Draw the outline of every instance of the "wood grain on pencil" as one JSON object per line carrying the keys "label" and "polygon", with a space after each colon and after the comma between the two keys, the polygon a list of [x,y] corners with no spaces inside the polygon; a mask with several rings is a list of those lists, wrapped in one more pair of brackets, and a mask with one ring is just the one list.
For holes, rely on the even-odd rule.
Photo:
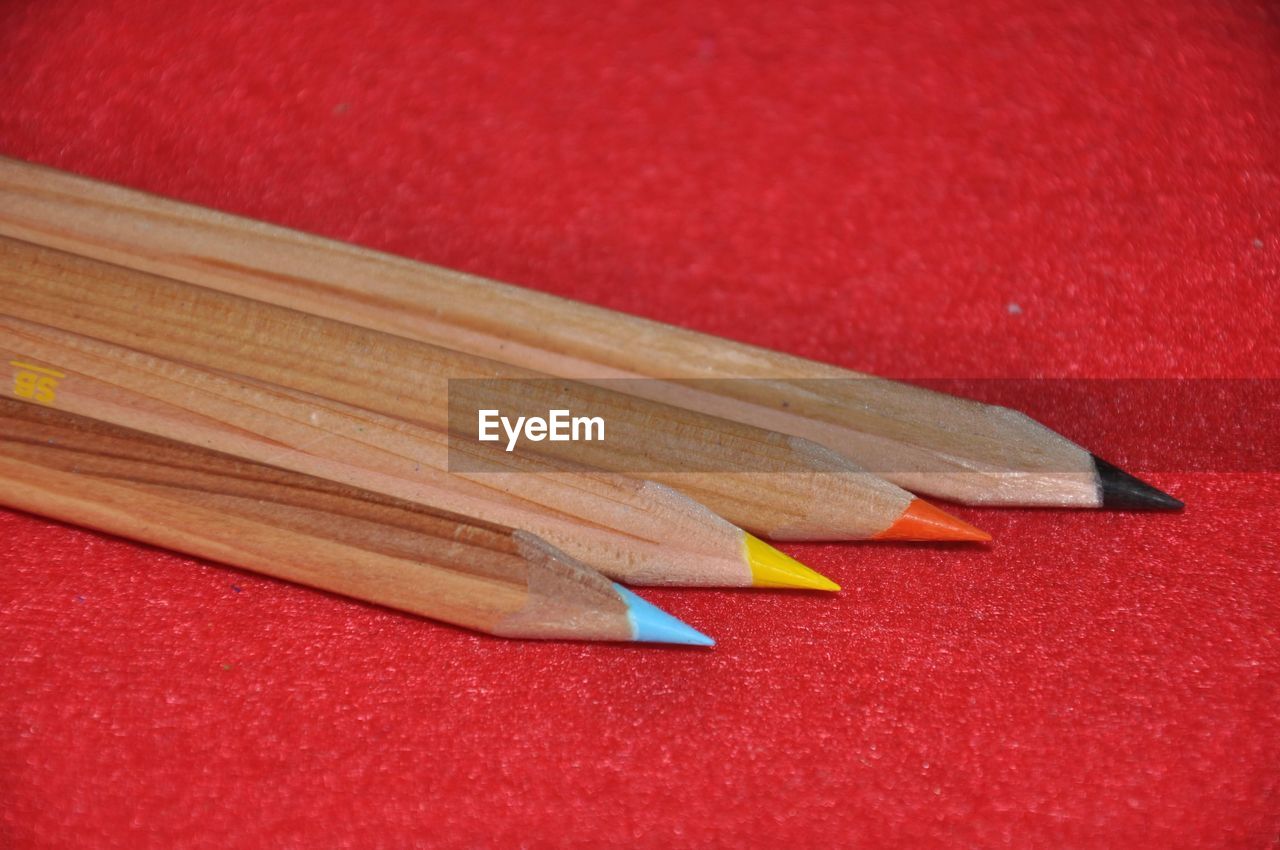
{"label": "wood grain on pencil", "polygon": [[640,377],[699,381],[697,386],[660,380],[634,381],[630,393],[814,440],[912,491],[971,504],[1175,509],[1180,503],[1019,413],[583,304],[9,160],[0,160],[0,233],[495,359],[555,375],[593,381]]}
{"label": "wood grain on pencil", "polygon": [[56,384],[42,401],[66,411],[437,508],[533,532],[561,550],[616,579],[634,584],[789,587],[833,590],[839,587],[742,531],[677,491],[654,483],[585,470],[568,472],[530,457],[493,450],[490,446],[457,441],[454,452],[469,452],[468,470],[449,472],[449,440],[443,433],[301,392],[172,361],[9,316],[0,316],[0,361],[25,364],[36,374],[43,368],[58,374]]}
{"label": "wood grain on pencil", "polygon": [[[7,238],[0,239],[0,312],[159,356],[261,380],[440,429],[448,428],[448,380],[453,379],[518,379],[543,377],[535,373],[422,343]],[[742,528],[769,538],[822,540],[888,537],[927,539],[987,539],[984,534],[863,471],[828,450],[807,441],[569,381],[558,381],[557,392],[548,393],[543,381],[511,380],[508,386],[517,403],[542,409],[567,408],[603,417],[611,428],[607,442],[543,443],[549,456],[601,468],[644,471],[643,476],[675,487]]]}
{"label": "wood grain on pencil", "polygon": [[425,508],[343,485],[262,465],[64,413],[6,399],[0,401],[0,504],[489,633],[513,637],[633,640],[636,636],[627,599],[612,582],[530,534]]}

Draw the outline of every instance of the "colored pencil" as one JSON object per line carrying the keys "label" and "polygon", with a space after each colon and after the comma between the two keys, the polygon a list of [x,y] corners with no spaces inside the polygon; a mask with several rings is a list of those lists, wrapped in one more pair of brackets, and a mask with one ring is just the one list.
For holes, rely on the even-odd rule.
{"label": "colored pencil", "polygon": [[0,315],[0,359],[12,372],[11,386],[17,398],[126,427],[440,509],[531,532],[610,577],[632,584],[783,587],[838,591],[838,586],[671,488],[605,473],[573,472],[528,457],[458,440],[456,451],[469,451],[468,470],[450,472],[449,440],[445,434],[304,393],[175,362],[23,320]]}
{"label": "colored pencil", "polygon": [[590,381],[636,378],[661,379],[628,382],[629,393],[812,440],[913,492],[968,504],[1170,510],[1182,503],[1020,413],[588,305],[9,160],[0,160],[0,233],[191,282],[561,376]]}
{"label": "colored pencil", "polygon": [[544,444],[548,458],[629,473],[643,469],[642,476],[675,487],[748,532],[773,539],[834,540],[867,538],[982,540],[988,536],[814,444],[789,436],[561,379],[549,388],[538,373],[410,340],[0,236],[0,313],[171,359],[249,377],[439,429],[448,429],[449,381],[456,379],[504,379],[521,402],[545,411],[559,407],[604,418],[610,430],[607,441]]}
{"label": "colored pencil", "polygon": [[421,506],[56,411],[0,399],[0,504],[488,633],[507,637],[634,641],[711,645],[713,641],[529,533],[425,508]]}

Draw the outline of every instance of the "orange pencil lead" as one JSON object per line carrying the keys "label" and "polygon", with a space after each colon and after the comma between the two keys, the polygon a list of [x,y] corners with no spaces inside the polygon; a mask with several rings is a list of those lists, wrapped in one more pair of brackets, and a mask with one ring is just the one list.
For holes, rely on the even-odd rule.
{"label": "orange pencil lead", "polygon": [[957,518],[918,498],[912,500],[899,518],[887,529],[875,535],[873,539],[883,540],[984,542],[991,540],[991,535]]}

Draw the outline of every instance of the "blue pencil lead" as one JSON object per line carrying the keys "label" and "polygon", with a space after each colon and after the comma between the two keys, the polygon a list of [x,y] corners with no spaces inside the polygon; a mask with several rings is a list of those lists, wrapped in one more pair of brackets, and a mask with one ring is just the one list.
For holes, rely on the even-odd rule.
{"label": "blue pencil lead", "polygon": [[638,642],[652,642],[700,646],[714,646],[714,640],[689,626],[683,622],[644,600],[625,588],[615,583],[614,588],[628,605],[628,617],[632,626],[634,640]]}

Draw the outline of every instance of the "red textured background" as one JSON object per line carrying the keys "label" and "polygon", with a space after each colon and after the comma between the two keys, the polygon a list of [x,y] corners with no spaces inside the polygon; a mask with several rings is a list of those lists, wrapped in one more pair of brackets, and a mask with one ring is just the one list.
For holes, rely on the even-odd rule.
{"label": "red textured background", "polygon": [[[1273,3],[1132,0],[816,3],[161,2],[8,1],[0,5],[0,153],[883,374],[913,377],[1280,377],[1280,14]],[[650,598],[720,639],[715,652],[502,642],[13,513],[0,513],[0,847],[164,848],[856,846],[1093,847],[1274,847],[1280,827],[1280,597],[1276,475],[1180,472],[1177,438],[1154,481],[1189,503],[1181,517],[959,509],[997,536],[989,549],[881,545],[788,547],[847,588],[838,598],[759,592],[649,591]],[[1094,433],[1069,403],[1035,411],[1068,436]]]}

